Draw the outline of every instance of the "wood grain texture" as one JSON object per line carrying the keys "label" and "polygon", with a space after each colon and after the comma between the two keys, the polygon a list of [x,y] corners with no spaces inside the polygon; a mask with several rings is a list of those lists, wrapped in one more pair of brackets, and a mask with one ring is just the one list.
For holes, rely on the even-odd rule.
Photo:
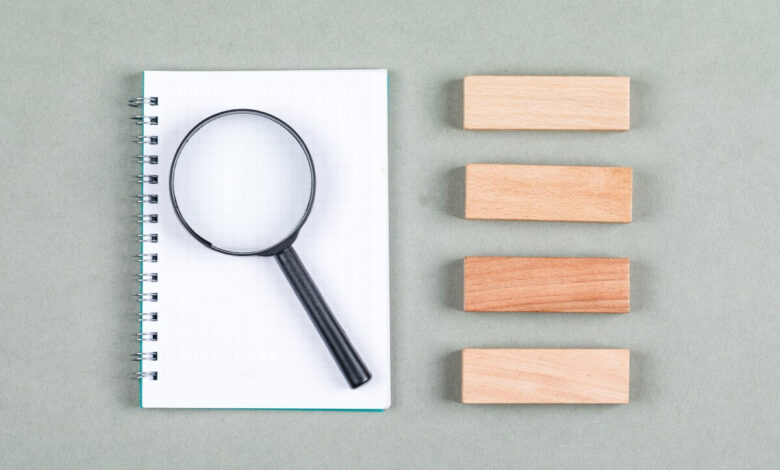
{"label": "wood grain texture", "polygon": [[464,80],[464,129],[476,130],[628,130],[630,126],[630,77],[538,76],[466,76]]}
{"label": "wood grain texture", "polygon": [[513,257],[465,257],[464,262],[464,307],[465,311],[486,312],[563,312],[586,313],[627,313],[630,309],[630,267],[628,258],[535,258]]}
{"label": "wood grain texture", "polygon": [[462,402],[469,404],[622,404],[629,402],[629,371],[630,351],[625,349],[463,349],[462,354]]}
{"label": "wood grain texture", "polygon": [[466,166],[465,191],[465,218],[470,219],[485,219],[627,223],[632,220],[632,172],[631,168],[568,166],[490,164],[470,164]]}

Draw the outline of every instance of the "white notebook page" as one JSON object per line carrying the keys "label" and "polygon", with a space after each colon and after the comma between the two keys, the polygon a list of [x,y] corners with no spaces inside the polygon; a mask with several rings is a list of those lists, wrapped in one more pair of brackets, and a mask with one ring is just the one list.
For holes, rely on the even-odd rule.
{"label": "white notebook page", "polygon": [[[157,263],[143,262],[143,273],[158,273],[158,283],[144,283],[144,292],[158,292],[158,302],[144,302],[144,312],[159,312],[158,322],[143,322],[143,332],[157,332],[159,341],[142,343],[145,352],[157,351],[159,360],[143,362],[144,371],[157,371],[158,381],[142,380],[142,407],[346,409],[386,409],[390,403],[389,270],[387,162],[387,73],[383,70],[349,71],[207,72],[144,72],[144,96],[159,98],[158,106],[144,106],[144,115],[159,117],[158,126],[144,125],[144,135],[158,135],[158,145],[146,145],[143,153],[159,155],[158,165],[145,164],[145,175],[158,174],[158,185],[144,184],[144,193],[159,195],[158,204],[144,204],[144,214],[158,214],[158,224],[144,223],[144,234],[158,233],[159,243],[144,243],[144,253],[158,253]],[[172,157],[183,137],[195,124],[214,113],[235,108],[253,108],[278,116],[296,130],[310,150],[316,170],[317,188],[313,210],[294,245],[306,267],[374,378],[357,390],[350,389],[273,258],[229,256],[208,249],[189,235],[177,219],[170,202],[168,180]]]}

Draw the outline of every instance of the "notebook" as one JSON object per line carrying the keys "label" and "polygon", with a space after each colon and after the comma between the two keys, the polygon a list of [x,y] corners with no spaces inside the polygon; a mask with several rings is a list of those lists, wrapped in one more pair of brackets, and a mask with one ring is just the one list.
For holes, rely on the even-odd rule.
{"label": "notebook", "polygon": [[[140,402],[143,408],[216,408],[381,410],[390,407],[389,269],[387,158],[387,72],[383,70],[342,70],[334,71],[192,72],[144,71],[142,97],[130,101],[138,110],[140,155],[134,157],[141,162],[140,268],[139,359]],[[347,335],[374,376],[368,383],[354,390],[349,387],[273,258],[229,256],[208,249],[191,236],[177,219],[170,200],[168,175],[177,146],[192,127],[210,115],[236,107],[256,109],[279,117],[297,131],[310,150],[318,178],[313,209],[294,246]]]}

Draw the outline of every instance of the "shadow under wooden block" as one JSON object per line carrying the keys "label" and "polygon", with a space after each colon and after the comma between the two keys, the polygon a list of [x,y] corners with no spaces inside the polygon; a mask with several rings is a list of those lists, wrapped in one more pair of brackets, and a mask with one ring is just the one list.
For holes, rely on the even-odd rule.
{"label": "shadow under wooden block", "polygon": [[630,352],[625,349],[463,349],[462,354],[462,403],[469,404],[623,404],[629,402],[629,372]]}
{"label": "shadow under wooden block", "polygon": [[512,257],[465,257],[464,262],[464,307],[465,311],[484,312],[562,312],[585,313],[628,313],[630,309],[630,261],[624,258],[534,258]]}

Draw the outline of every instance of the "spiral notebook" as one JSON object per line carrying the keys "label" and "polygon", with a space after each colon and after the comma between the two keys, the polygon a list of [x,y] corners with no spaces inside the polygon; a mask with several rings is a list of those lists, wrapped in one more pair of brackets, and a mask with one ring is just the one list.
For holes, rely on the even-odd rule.
{"label": "spiral notebook", "polygon": [[[381,410],[390,407],[389,265],[387,161],[387,74],[385,70],[344,70],[336,71],[206,72],[145,71],[142,95],[129,103],[137,108],[139,155],[135,156],[143,168],[137,179],[142,185],[141,201],[139,323],[138,375],[142,408],[223,408]],[[254,108],[280,117],[299,133],[310,150],[317,174],[317,190],[312,213],[294,245],[351,341],[374,376],[359,389],[350,389],[273,258],[229,256],[207,249],[187,233],[174,214],[169,195],[168,174],[177,147],[189,130],[204,118],[220,111],[238,108]]]}

